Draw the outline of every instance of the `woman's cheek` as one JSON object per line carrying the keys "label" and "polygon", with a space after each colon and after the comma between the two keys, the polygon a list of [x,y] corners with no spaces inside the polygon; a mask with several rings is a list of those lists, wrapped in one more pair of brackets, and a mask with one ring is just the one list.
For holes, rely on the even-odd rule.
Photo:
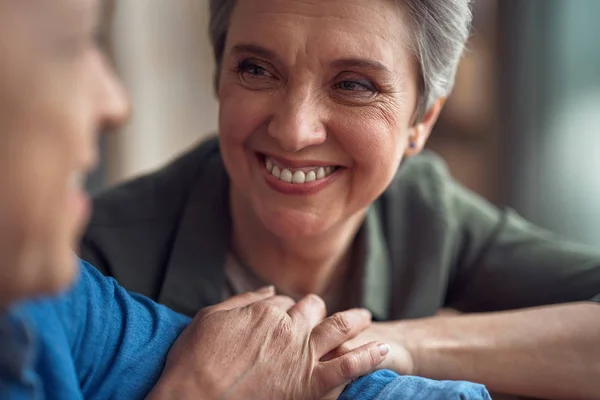
{"label": "woman's cheek", "polygon": [[398,135],[386,122],[367,113],[363,113],[351,118],[347,115],[338,119],[339,123],[334,128],[338,133],[336,139],[353,160],[354,164],[365,167],[379,169],[383,166],[389,163],[394,163],[393,160],[397,159]]}
{"label": "woman's cheek", "polygon": [[352,188],[359,191],[355,195],[361,198],[360,203],[373,202],[387,187],[393,178],[401,160],[402,154],[399,144],[402,136],[399,130],[391,129],[387,122],[376,118],[362,118],[352,120],[348,119],[346,124],[339,126],[340,130],[339,141],[343,148],[352,158],[353,166]]}
{"label": "woman's cheek", "polygon": [[220,95],[220,122],[221,134],[226,136],[226,140],[237,143],[243,143],[257,130],[268,114],[268,101],[263,94],[249,91],[240,87],[235,89],[223,89]]}

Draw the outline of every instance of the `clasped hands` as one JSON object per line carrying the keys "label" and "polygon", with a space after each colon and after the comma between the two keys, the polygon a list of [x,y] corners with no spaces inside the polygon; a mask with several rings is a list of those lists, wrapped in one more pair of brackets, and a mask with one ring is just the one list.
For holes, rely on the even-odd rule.
{"label": "clasped hands", "polygon": [[335,314],[327,318],[325,304],[318,296],[310,295],[297,302],[287,297],[275,295],[273,288],[266,288],[259,291],[238,295],[214,306],[205,308],[198,313],[170,350],[162,376],[148,398],[157,399],[306,399],[336,398],[348,382],[373,371],[385,361],[391,348],[386,342],[377,339],[369,330],[372,326],[370,313],[362,309],[354,309]]}

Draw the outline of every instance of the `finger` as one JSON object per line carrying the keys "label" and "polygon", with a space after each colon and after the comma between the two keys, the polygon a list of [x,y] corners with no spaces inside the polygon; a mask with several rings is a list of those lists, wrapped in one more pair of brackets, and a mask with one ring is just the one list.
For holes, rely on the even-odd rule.
{"label": "finger", "polygon": [[371,325],[371,315],[369,311],[364,309],[354,309],[338,313],[326,319],[313,329],[310,340],[314,352],[319,359],[338,347],[348,340],[354,337],[365,329]]}
{"label": "finger", "polygon": [[292,320],[300,327],[308,332],[312,331],[326,316],[326,307],[324,301],[317,295],[312,294],[306,296],[293,306],[288,312]]}
{"label": "finger", "polygon": [[273,286],[268,286],[253,292],[249,292],[234,296],[222,302],[211,307],[211,312],[230,310],[236,308],[244,307],[256,302],[268,299],[275,295],[275,290]]}
{"label": "finger", "polygon": [[278,295],[262,301],[264,302],[272,305],[286,312],[293,307],[296,303],[293,299],[287,296],[284,296]]}
{"label": "finger", "polygon": [[327,392],[339,386],[347,383],[362,376],[374,371],[385,359],[390,350],[390,346],[385,343],[379,342],[372,342],[353,350],[342,356],[326,362],[319,363],[315,369],[315,377],[319,383],[323,392]]}
{"label": "finger", "polygon": [[320,360],[321,361],[328,361],[341,356],[347,353],[352,350],[352,347],[347,344],[350,342],[347,342],[332,350],[323,356]]}

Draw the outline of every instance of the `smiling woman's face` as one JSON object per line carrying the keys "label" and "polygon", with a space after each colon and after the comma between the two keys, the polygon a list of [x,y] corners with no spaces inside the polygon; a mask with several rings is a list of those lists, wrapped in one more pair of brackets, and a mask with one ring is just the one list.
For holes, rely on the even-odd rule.
{"label": "smiling woman's face", "polygon": [[394,1],[356,0],[245,0],[238,2],[231,19],[224,56],[219,89],[221,150],[232,184],[234,196],[240,196],[269,230],[279,237],[315,236],[326,233],[364,210],[386,189],[395,174],[404,154],[418,150],[423,142],[417,143],[417,149],[407,149],[410,137],[421,130],[411,124],[417,105],[419,74],[417,61],[410,52],[410,27]]}

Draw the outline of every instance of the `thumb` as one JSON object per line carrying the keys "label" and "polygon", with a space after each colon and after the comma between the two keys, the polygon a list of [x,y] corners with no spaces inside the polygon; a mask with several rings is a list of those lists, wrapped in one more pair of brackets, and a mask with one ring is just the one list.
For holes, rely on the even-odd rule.
{"label": "thumb", "polygon": [[325,391],[329,391],[341,385],[344,385],[355,379],[374,371],[379,364],[385,359],[390,349],[389,345],[379,342],[371,342],[347,353],[342,356],[326,362],[320,362],[315,369],[315,376],[320,384],[320,388]]}

